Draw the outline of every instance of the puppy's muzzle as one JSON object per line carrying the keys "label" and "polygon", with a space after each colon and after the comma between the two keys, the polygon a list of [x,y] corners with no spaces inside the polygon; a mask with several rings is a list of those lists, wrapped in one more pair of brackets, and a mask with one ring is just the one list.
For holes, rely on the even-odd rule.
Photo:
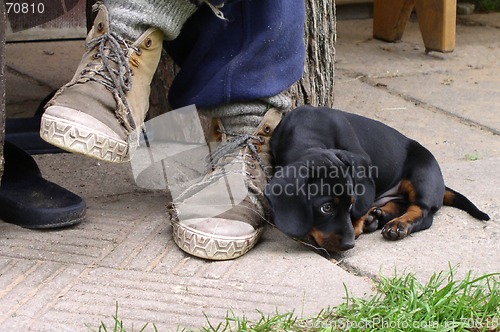
{"label": "puppy's muzzle", "polygon": [[315,228],[314,227],[310,233],[310,236],[314,241],[319,246],[325,249],[330,252],[345,251],[351,249],[355,246],[354,238],[347,238],[335,233],[326,234],[323,232]]}

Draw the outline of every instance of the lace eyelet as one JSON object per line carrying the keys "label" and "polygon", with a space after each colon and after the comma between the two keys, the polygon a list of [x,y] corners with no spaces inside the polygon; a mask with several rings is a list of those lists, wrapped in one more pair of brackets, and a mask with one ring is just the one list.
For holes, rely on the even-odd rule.
{"label": "lace eyelet", "polygon": [[265,138],[261,136],[257,136],[260,143],[265,143]]}
{"label": "lace eyelet", "polygon": [[267,124],[264,128],[264,133],[266,134],[270,134],[271,130],[271,127],[268,125]]}
{"label": "lace eyelet", "polygon": [[100,21],[97,25],[97,30],[98,32],[102,32],[104,29],[104,24],[101,22]]}
{"label": "lace eyelet", "polygon": [[149,38],[147,38],[144,43],[144,45],[148,48],[150,48],[152,45],[152,40]]}
{"label": "lace eyelet", "polygon": [[92,55],[92,59],[96,60],[96,59],[100,58],[100,54],[98,53],[96,53]]}
{"label": "lace eyelet", "polygon": [[248,166],[252,169],[256,169],[256,165],[253,163],[249,163]]}
{"label": "lace eyelet", "polygon": [[139,56],[143,55],[142,54],[142,49],[138,48],[136,51],[136,54]]}

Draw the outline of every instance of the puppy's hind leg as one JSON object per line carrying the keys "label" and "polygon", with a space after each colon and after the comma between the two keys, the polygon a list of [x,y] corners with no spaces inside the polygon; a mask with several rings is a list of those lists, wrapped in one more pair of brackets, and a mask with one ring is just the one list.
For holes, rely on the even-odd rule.
{"label": "puppy's hind leg", "polygon": [[382,229],[382,235],[389,240],[396,240],[403,239],[411,233],[414,232],[429,228],[432,224],[434,213],[442,206],[433,198],[437,196],[435,192],[422,191],[417,188],[411,180],[404,180],[401,184],[401,192],[407,196],[409,205],[405,213],[400,216],[393,219],[386,223]]}
{"label": "puppy's hind leg", "polygon": [[372,232],[382,227],[389,221],[395,218],[403,215],[408,209],[408,205],[406,201],[400,200],[395,200],[387,202],[384,206],[376,207],[371,208],[369,212],[362,218],[364,219],[363,226],[363,233],[367,233]]}
{"label": "puppy's hind leg", "polygon": [[358,238],[361,234],[366,233],[371,233],[385,225],[389,221],[395,218],[400,216],[407,211],[408,205],[406,201],[401,200],[397,200],[389,201],[385,205],[378,207],[373,207],[363,216],[357,220],[353,221],[353,225],[355,232],[355,237]]}
{"label": "puppy's hind leg", "polygon": [[396,240],[404,238],[410,234],[430,227],[432,223],[434,213],[442,206],[445,187],[443,177],[437,161],[431,153],[431,152],[417,142],[413,141],[408,147],[407,156],[403,172],[405,176],[400,184],[399,193],[406,197],[408,204],[408,209],[404,214],[387,222],[382,229],[382,235],[387,239],[392,240]]}

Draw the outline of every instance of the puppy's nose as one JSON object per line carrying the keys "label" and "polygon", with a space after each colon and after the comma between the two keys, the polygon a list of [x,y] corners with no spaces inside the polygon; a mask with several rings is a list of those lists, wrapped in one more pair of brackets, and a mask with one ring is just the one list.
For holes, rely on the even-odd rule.
{"label": "puppy's nose", "polygon": [[354,241],[350,241],[348,242],[344,242],[340,244],[340,249],[343,251],[347,250],[352,249],[355,245]]}

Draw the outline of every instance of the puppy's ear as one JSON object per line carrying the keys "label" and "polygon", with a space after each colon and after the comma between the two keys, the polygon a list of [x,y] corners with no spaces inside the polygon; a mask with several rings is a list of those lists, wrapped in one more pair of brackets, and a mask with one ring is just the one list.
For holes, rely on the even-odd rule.
{"label": "puppy's ear", "polygon": [[286,166],[277,170],[265,189],[265,195],[269,201],[274,214],[274,223],[279,230],[292,237],[301,238],[307,236],[313,224],[312,209],[308,200],[307,190],[308,174],[306,163],[301,162],[297,162]]}
{"label": "puppy's ear", "polygon": [[376,194],[375,187],[374,176],[377,176],[377,170],[371,163],[371,161],[368,156],[344,150],[329,149],[328,152],[333,164],[337,164],[339,159],[346,168],[344,171],[350,176],[353,182],[352,187],[352,193],[354,197],[354,202],[351,213],[352,217],[357,219],[364,215],[370,208],[375,199]]}

